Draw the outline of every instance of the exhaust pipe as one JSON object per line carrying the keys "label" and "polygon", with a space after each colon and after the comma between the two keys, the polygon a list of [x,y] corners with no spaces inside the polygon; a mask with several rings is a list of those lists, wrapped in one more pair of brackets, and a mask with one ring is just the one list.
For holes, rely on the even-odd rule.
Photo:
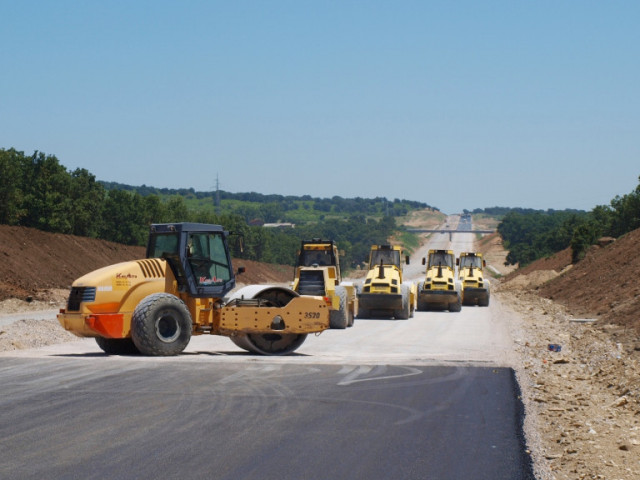
{"label": "exhaust pipe", "polygon": [[384,272],[384,268],[382,260],[381,260],[379,268],[379,273],[377,278],[383,279],[384,278],[385,278]]}

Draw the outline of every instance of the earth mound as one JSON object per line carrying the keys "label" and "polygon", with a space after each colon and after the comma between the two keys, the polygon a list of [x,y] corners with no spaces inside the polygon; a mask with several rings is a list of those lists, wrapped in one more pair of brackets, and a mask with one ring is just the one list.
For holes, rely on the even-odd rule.
{"label": "earth mound", "polygon": [[538,295],[564,305],[572,315],[597,320],[598,324],[616,325],[628,330],[630,335],[637,336],[640,332],[640,317],[636,314],[640,309],[640,285],[635,278],[640,269],[640,229],[631,232],[614,241],[603,241],[589,249],[584,259],[571,265],[571,250],[567,249],[550,257],[539,260],[508,275],[503,278],[503,288],[517,288],[524,285],[535,290]]}
{"label": "earth mound", "polygon": [[[97,239],[46,232],[30,228],[0,225],[0,301],[12,298],[24,300],[50,300],[54,290],[68,290],[75,279],[93,270],[116,263],[133,260],[145,257],[145,247],[128,246]],[[245,284],[280,283],[291,281],[293,277],[293,267],[282,265],[273,265],[247,260],[234,259],[233,264],[236,269],[243,265],[247,271],[239,277],[237,281]]]}

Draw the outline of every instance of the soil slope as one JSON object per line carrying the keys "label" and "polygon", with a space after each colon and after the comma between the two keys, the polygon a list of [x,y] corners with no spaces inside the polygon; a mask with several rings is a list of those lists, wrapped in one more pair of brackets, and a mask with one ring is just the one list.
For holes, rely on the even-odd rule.
{"label": "soil slope", "polygon": [[[616,240],[592,246],[583,260],[571,266],[571,250],[567,249],[551,257],[540,260],[526,267],[517,270],[505,277],[505,281],[515,284],[522,283],[525,278],[529,278],[529,287],[541,296],[564,305],[572,315],[597,320],[598,325],[617,325],[627,329],[631,337],[640,336],[640,317],[637,313],[640,309],[640,282],[636,281],[640,267],[640,229],[631,232]],[[540,281],[531,283],[532,277],[536,277]]]}
{"label": "soil slope", "polygon": [[[106,241],[75,236],[49,233],[34,229],[0,225],[0,294],[0,301],[12,298],[27,300],[50,300],[52,290],[68,290],[75,279],[98,268],[120,262],[144,258],[145,254],[145,247],[126,246]],[[293,267],[278,265],[267,265],[247,260],[234,260],[234,267],[245,266],[247,271],[237,281],[248,284],[259,283],[278,283],[291,281],[293,277]]]}

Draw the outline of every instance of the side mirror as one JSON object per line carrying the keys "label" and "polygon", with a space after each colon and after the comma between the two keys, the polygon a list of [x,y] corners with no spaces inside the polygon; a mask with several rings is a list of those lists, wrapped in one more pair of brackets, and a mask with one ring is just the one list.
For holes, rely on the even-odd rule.
{"label": "side mirror", "polygon": [[237,272],[238,275],[245,273],[246,269],[244,266],[240,266],[242,267],[238,267]]}
{"label": "side mirror", "polygon": [[422,259],[422,265],[426,265],[426,259],[424,256]]}
{"label": "side mirror", "polygon": [[409,265],[410,263],[410,258],[408,254],[405,258],[406,264]]}

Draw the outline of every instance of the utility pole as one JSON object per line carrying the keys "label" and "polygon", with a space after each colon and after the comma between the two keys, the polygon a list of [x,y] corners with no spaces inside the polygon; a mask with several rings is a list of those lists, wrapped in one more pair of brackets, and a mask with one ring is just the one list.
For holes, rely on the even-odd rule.
{"label": "utility pole", "polygon": [[215,212],[219,217],[220,211],[220,201],[219,182],[218,173],[216,173],[216,190],[214,200]]}

